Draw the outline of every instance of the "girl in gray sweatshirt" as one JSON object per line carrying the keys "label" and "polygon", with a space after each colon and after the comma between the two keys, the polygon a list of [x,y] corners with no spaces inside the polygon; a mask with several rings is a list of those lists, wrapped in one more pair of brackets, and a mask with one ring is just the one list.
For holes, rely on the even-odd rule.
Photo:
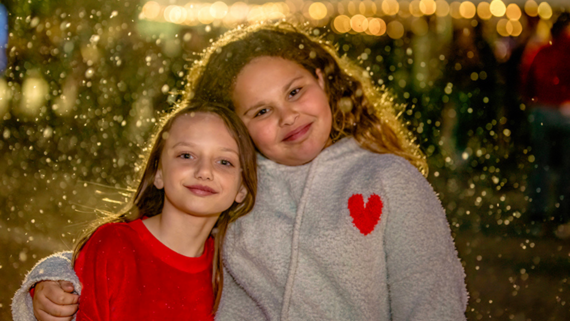
{"label": "girl in gray sweatshirt", "polygon": [[[258,197],[252,212],[231,225],[227,233],[224,252],[225,277],[221,302],[216,316],[218,320],[463,320],[467,302],[463,268],[459,261],[444,211],[433,189],[424,177],[427,171],[425,158],[396,114],[392,97],[382,89],[373,87],[368,73],[344,58],[339,58],[334,48],[323,39],[315,39],[291,24],[280,23],[276,25],[262,24],[230,31],[208,49],[202,60],[190,70],[184,104],[191,99],[213,101],[230,105],[245,123],[258,151]],[[32,309],[29,287],[42,280],[64,279],[77,282],[64,256],[58,255],[42,262],[31,271],[14,300],[13,309]]]}

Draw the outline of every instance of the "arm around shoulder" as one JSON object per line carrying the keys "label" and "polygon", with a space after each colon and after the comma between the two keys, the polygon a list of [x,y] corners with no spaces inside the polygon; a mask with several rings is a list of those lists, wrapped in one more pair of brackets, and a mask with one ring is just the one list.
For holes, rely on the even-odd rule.
{"label": "arm around shoulder", "polygon": [[60,252],[45,258],[38,262],[26,276],[21,287],[15,294],[12,300],[12,315],[14,321],[19,321],[36,320],[34,316],[32,301],[29,291],[39,282],[48,280],[61,281],[70,281],[74,286],[76,292],[80,294],[81,288],[81,284],[71,265],[72,252]]}

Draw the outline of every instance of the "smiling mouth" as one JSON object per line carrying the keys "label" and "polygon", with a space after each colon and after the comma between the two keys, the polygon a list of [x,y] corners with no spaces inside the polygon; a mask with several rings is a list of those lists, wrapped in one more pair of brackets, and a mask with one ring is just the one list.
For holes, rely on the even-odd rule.
{"label": "smiling mouth", "polygon": [[190,186],[186,186],[192,193],[198,196],[208,196],[213,195],[218,193],[213,189],[209,187],[201,185],[192,185]]}
{"label": "smiling mouth", "polygon": [[310,123],[306,125],[298,128],[288,133],[283,140],[283,141],[288,142],[292,142],[297,140],[304,136],[309,130],[312,125],[312,123]]}

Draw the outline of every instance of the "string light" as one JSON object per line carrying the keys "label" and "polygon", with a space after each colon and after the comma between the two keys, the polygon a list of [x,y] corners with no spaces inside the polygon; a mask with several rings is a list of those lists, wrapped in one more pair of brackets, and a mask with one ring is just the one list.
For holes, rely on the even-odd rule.
{"label": "string light", "polygon": [[[449,3],[445,0],[344,0],[335,4],[325,1],[286,0],[286,2],[268,2],[261,5],[249,4],[239,1],[228,6],[223,0],[212,3],[188,3],[184,6],[174,5],[162,6],[158,1],[148,1],[143,5],[139,18],[147,20],[161,21],[192,26],[200,24],[207,25],[216,22],[230,28],[245,22],[251,23],[266,20],[277,20],[295,16],[310,22],[312,26],[321,26],[330,25],[335,32],[340,33],[355,32],[375,36],[386,35],[394,39],[400,39],[405,33],[403,20],[409,21],[405,25],[415,34],[420,36],[429,32],[429,25],[424,17],[434,15],[441,18],[449,16],[455,19],[473,19],[476,15],[480,20],[496,21],[496,28],[498,35],[516,37],[522,33],[523,27],[520,21],[524,12],[528,16],[541,18],[539,25],[545,30],[543,21],[550,20],[553,16],[553,8],[546,2],[538,3],[534,0],[527,0],[522,7],[515,3],[505,4],[503,0],[482,1],[454,1]],[[387,17],[387,21],[379,17]],[[398,15],[398,20],[392,20]],[[494,17],[502,19],[491,20]]]}

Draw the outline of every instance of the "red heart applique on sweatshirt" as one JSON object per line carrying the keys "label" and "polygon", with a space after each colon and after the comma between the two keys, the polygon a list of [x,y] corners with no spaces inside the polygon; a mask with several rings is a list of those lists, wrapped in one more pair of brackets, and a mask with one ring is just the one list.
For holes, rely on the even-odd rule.
{"label": "red heart applique on sweatshirt", "polygon": [[353,223],[360,231],[363,235],[367,235],[372,232],[379,221],[382,213],[383,204],[382,201],[378,195],[374,194],[370,196],[366,205],[364,203],[363,196],[360,194],[353,194],[348,201],[348,208],[350,212],[350,215],[353,219]]}

